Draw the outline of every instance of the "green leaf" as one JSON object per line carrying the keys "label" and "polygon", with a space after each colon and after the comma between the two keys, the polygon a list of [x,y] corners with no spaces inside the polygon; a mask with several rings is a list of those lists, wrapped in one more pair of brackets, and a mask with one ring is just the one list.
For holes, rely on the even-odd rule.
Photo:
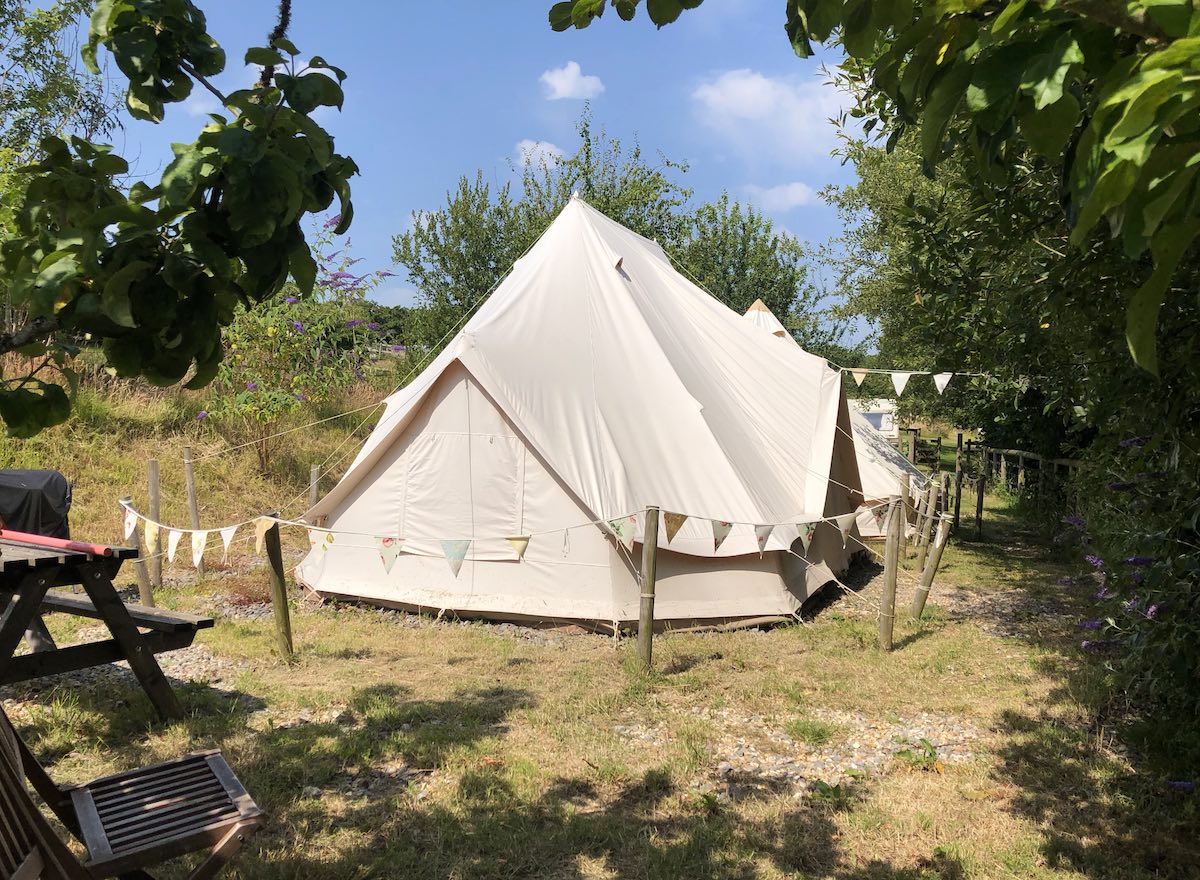
{"label": "green leaf", "polygon": [[[70,401],[64,389],[54,384],[34,380],[29,387],[0,390],[0,418],[6,423],[9,435],[19,438],[30,438],[43,430],[66,420],[70,413]],[[42,392],[36,394],[33,387]]]}
{"label": "green leaf", "polygon": [[559,32],[567,30],[573,26],[572,14],[574,6],[573,0],[563,0],[563,2],[557,2],[550,8],[548,16],[550,26],[554,31]]}
{"label": "green leaf", "polygon": [[296,111],[307,115],[320,106],[342,107],[344,98],[342,88],[334,78],[315,72],[298,77],[283,75],[276,76],[276,81],[289,105]]}
{"label": "green leaf", "polygon": [[136,327],[137,323],[132,315],[129,288],[136,281],[146,276],[152,267],[150,263],[136,259],[122,267],[113,274],[105,285],[101,300],[102,310],[107,317],[120,326],[130,328]]}
{"label": "green leaf", "polygon": [[306,296],[311,295],[315,282],[317,271],[317,265],[307,244],[302,238],[292,249],[289,255],[289,267],[291,274],[302,294]]}
{"label": "green leaf", "polygon": [[931,91],[922,115],[921,128],[922,153],[926,161],[932,164],[940,158],[948,124],[963,98],[972,74],[972,64],[960,62],[943,74]]}
{"label": "green leaf", "polygon": [[161,199],[165,206],[173,207],[182,206],[190,200],[200,183],[202,166],[205,162],[205,156],[197,145],[174,144],[173,149],[177,148],[176,157],[165,170],[161,181],[162,195]]}
{"label": "green leaf", "polygon": [[298,48],[288,39],[284,37],[275,39],[271,41],[271,46],[284,52],[291,56],[295,56],[300,54]]}
{"label": "green leaf", "polygon": [[994,20],[991,27],[991,32],[993,39],[1001,39],[1009,37],[1015,30],[1020,17],[1025,9],[1027,0],[1011,0]]}
{"label": "green leaf", "polygon": [[646,5],[647,13],[653,23],[659,28],[674,22],[682,12],[685,7],[681,0],[647,0]]}
{"label": "green leaf", "polygon": [[1068,142],[1080,118],[1079,104],[1071,94],[1067,93],[1055,104],[1041,111],[1030,110],[1021,114],[1020,119],[1021,132],[1035,151],[1048,158],[1055,159],[1060,156]]}
{"label": "green leaf", "polygon": [[1139,5],[1145,9],[1150,19],[1156,23],[1167,35],[1173,38],[1180,38],[1189,36],[1194,10],[1193,0],[1139,0]]}
{"label": "green leaf", "polygon": [[1056,103],[1062,96],[1066,79],[1073,66],[1083,63],[1083,53],[1071,32],[1064,32],[1047,50],[1033,60],[1025,71],[1020,84],[1022,90],[1033,96],[1035,109],[1040,110]]}
{"label": "green leaf", "polygon": [[324,58],[320,56],[314,56],[309,62],[308,67],[319,70],[327,70],[333,73],[337,79],[339,83],[344,82],[347,76],[346,72],[342,69],[326,62]]}
{"label": "green leaf", "polygon": [[244,61],[246,65],[277,66],[286,64],[286,60],[279,52],[274,49],[266,47],[252,47],[246,52]]}
{"label": "green leaf", "polygon": [[613,4],[619,17],[624,21],[630,21],[635,17],[636,11],[636,0],[614,0]]}
{"label": "green leaf", "polygon": [[1130,352],[1135,362],[1144,369],[1157,376],[1158,368],[1156,345],[1156,333],[1159,313],[1171,278],[1180,260],[1200,231],[1200,218],[1193,217],[1161,230],[1152,245],[1155,266],[1152,275],[1131,298],[1126,315],[1126,337]]}

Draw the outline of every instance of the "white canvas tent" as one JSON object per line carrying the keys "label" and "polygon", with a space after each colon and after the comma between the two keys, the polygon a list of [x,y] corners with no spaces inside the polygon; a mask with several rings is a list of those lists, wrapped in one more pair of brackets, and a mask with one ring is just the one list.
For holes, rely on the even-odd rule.
{"label": "white canvas tent", "polygon": [[[853,435],[856,460],[864,501],[858,517],[858,528],[863,537],[879,537],[883,535],[884,521],[878,514],[878,505],[897,493],[901,476],[906,473],[910,475],[913,487],[921,487],[927,479],[880,431],[876,430],[864,415],[851,404],[850,409],[850,427]],[[780,343],[767,342],[767,348],[781,357],[820,362],[825,371],[837,374],[825,361],[803,350],[783,325],[760,299],[755,301],[743,316],[748,323],[786,341]]]}
{"label": "white canvas tent", "polygon": [[[659,247],[618,224],[574,198],[441,354],[411,384],[387,398],[384,414],[342,480],[305,517],[332,530],[333,542],[319,541],[296,570],[301,581],[320,594],[364,599],[395,606],[455,611],[482,616],[619,622],[637,619],[639,543],[627,550],[608,521],[634,514],[632,540],[639,541],[647,505],[690,517],[671,541],[660,525],[656,617],[661,620],[711,620],[793,614],[805,598],[846,568],[851,555],[834,523],[821,522],[805,554],[798,525],[852,512],[861,500],[841,379],[818,360],[784,362],[762,349],[755,328],[679,274]],[[447,562],[445,541],[470,541],[457,576]],[[388,570],[376,537],[395,536],[403,550]],[[727,539],[715,550],[711,519],[734,523]],[[761,551],[754,526],[774,526]],[[531,537],[522,559],[509,537]]]}

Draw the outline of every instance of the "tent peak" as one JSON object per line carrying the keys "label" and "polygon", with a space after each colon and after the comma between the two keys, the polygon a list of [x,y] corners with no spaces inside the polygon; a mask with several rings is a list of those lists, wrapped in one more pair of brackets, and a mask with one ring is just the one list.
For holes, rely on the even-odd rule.
{"label": "tent peak", "polygon": [[747,311],[757,311],[770,313],[770,310],[760,297],[754,301]]}

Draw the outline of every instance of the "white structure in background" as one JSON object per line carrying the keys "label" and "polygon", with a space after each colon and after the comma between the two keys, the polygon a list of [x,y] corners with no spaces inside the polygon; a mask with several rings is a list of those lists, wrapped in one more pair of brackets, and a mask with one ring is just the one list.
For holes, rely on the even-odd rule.
{"label": "white structure in background", "polygon": [[895,441],[899,439],[899,426],[896,418],[897,402],[892,399],[880,398],[882,399],[848,399],[851,408],[863,415],[873,428],[889,440]]}
{"label": "white structure in background", "polygon": [[[791,615],[812,594],[844,570],[857,547],[852,523],[848,547],[836,525],[822,522],[805,553],[800,524],[854,512],[862,503],[847,406],[838,375],[812,356],[781,359],[763,348],[759,331],[677,272],[659,246],[613,221],[574,198],[434,362],[408,386],[387,398],[385,412],[343,479],[305,517],[334,531],[332,543],[319,542],[296,569],[300,580],[320,594],[364,599],[388,605],[522,619],[576,619],[611,624],[638,619],[639,593],[636,570],[644,517],[614,527],[608,522],[653,506],[690,517],[669,543],[665,523],[659,526],[656,617],[661,620],[696,621]],[[728,537],[716,548],[712,519],[733,523]],[[446,560],[470,541],[457,576]],[[377,536],[392,536],[403,549],[382,551]],[[522,557],[510,538],[531,537]]]}
{"label": "white structure in background", "polygon": [[[914,487],[922,487],[927,479],[889,440],[868,413],[887,417],[886,425],[894,427],[895,402],[884,400],[866,402],[873,405],[869,412],[861,412],[854,406],[861,401],[848,400],[855,454],[864,501],[858,516],[858,528],[863,537],[882,537],[886,524],[880,515],[879,505],[897,493],[901,476],[908,472]],[[743,317],[750,324],[786,341],[780,343],[768,342],[769,349],[784,358],[819,362],[828,374],[839,375],[826,361],[804,351],[762,301],[757,299]]]}

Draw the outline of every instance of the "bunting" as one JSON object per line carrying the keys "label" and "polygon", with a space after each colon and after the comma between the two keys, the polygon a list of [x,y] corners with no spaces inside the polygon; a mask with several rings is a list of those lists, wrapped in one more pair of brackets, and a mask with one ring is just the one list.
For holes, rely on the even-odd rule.
{"label": "bunting", "polygon": [[223,543],[223,548],[222,563],[227,564],[228,562],[230,547],[238,526],[234,525],[219,530],[220,535]]}
{"label": "bunting", "polygon": [[191,534],[191,543],[193,567],[199,569],[205,549],[209,532],[205,530],[200,531],[193,531]]}
{"label": "bunting", "polygon": [[167,553],[168,561],[173,563],[177,550],[179,544],[183,534],[182,531],[174,529],[168,529],[168,536]]}
{"label": "bunting", "polygon": [[400,539],[395,537],[387,536],[377,538],[377,543],[386,573],[390,573],[400,552],[402,547],[402,543]]}
{"label": "bunting", "polygon": [[949,382],[954,375],[952,372],[933,374],[933,380],[939,395],[943,394]]}
{"label": "bunting", "polygon": [[686,515],[664,511],[663,516],[667,541],[668,545],[672,541],[688,518]]}
{"label": "bunting", "polygon": [[513,548],[517,555],[518,561],[522,560],[528,547],[530,540],[530,536],[512,536],[505,539]]}
{"label": "bunting", "polygon": [[261,516],[255,520],[255,542],[256,554],[262,555],[264,549],[264,545],[266,533],[275,522],[271,517]]}
{"label": "bunting", "polygon": [[764,552],[767,543],[774,529],[774,525],[755,525],[755,531],[756,539],[760,555]]}
{"label": "bunting", "polygon": [[137,515],[132,509],[124,508],[124,538],[127,542],[131,537],[137,526]]}
{"label": "bunting", "polygon": [[471,540],[442,540],[441,545],[445,557],[455,578],[457,578],[471,544]]}
{"label": "bunting", "polygon": [[912,372],[892,372],[891,375],[893,386],[898,396],[902,396]]}
{"label": "bunting", "polygon": [[868,374],[868,370],[864,369],[850,369],[849,371],[855,382],[857,387],[860,387]]}
{"label": "bunting", "polygon": [[714,553],[718,550],[730,533],[733,524],[725,521],[711,520],[714,544]]}
{"label": "bunting", "polygon": [[849,533],[855,524],[857,516],[855,512],[849,512],[836,517],[836,522],[842,537],[844,549],[846,546]]}
{"label": "bunting", "polygon": [[885,507],[878,505],[872,508],[872,515],[877,527],[882,528],[885,510]]}
{"label": "bunting", "polygon": [[617,518],[610,521],[609,524],[619,541],[624,545],[627,552],[631,552],[634,543],[637,520],[635,515],[630,515]]}
{"label": "bunting", "polygon": [[144,532],[144,540],[147,553],[151,555],[158,553],[160,550],[159,542],[160,534],[160,528],[159,523],[147,520]]}
{"label": "bunting", "polygon": [[808,554],[812,538],[816,530],[816,523],[807,522],[798,524],[799,533],[805,555]]}

